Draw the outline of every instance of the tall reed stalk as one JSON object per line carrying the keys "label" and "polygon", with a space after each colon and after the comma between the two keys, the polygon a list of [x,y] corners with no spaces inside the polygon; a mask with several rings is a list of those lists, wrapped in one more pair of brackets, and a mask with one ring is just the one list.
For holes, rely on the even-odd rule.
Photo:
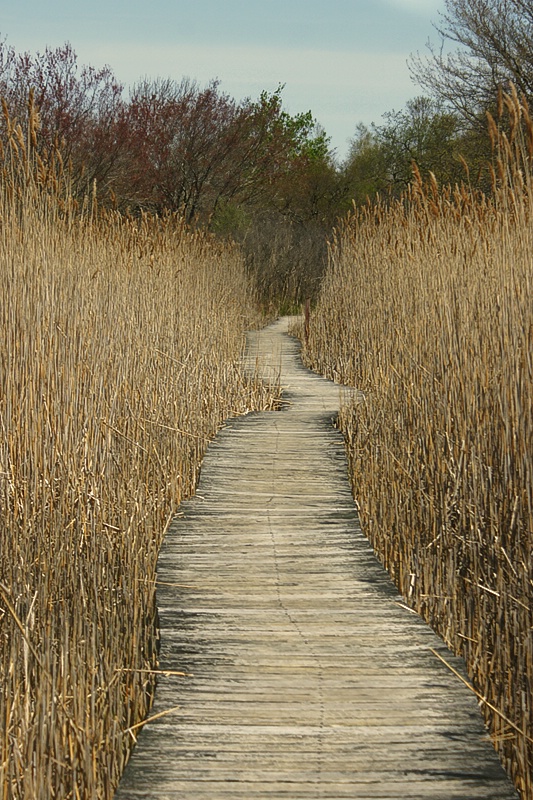
{"label": "tall reed stalk", "polygon": [[90,191],[84,206],[73,202],[59,151],[51,154],[45,164],[34,152],[39,120],[31,98],[25,130],[4,112],[5,145],[0,155],[0,506],[0,798],[111,798],[135,736],[128,729],[142,719],[150,704],[156,661],[154,606],[156,557],[168,521],[182,498],[192,493],[205,446],[225,417],[271,404],[271,391],[244,377],[240,364],[245,328],[254,322],[254,299],[239,252],[200,233],[189,232],[177,217],[128,219],[99,211]]}
{"label": "tall reed stalk", "polygon": [[494,193],[491,199],[462,188],[439,188],[433,179],[425,186],[417,175],[406,197],[391,205],[377,204],[355,212],[341,225],[331,248],[330,266],[316,311],[312,315],[306,353],[307,363],[331,377],[361,388],[366,400],[343,410],[340,422],[347,441],[354,493],[360,507],[363,528],[402,592],[454,650],[465,657],[495,744],[523,798],[533,799],[533,275],[533,196],[531,174],[533,127],[527,107],[514,93],[501,99],[510,124],[507,136],[490,120],[495,152]]}

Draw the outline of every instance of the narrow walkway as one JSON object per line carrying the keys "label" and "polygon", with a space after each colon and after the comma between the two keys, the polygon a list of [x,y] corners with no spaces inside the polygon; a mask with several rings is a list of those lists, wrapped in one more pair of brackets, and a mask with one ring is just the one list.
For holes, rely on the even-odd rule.
{"label": "narrow walkway", "polygon": [[160,676],[152,715],[179,706],[175,712],[158,718],[144,727],[116,796],[117,800],[156,798],[168,800],[229,800],[259,798],[357,798],[457,800],[510,800],[516,796],[486,736],[475,698],[430,650],[434,648],[459,670],[461,665],[418,616],[406,609],[360,530],[350,490],[342,437],[330,424],[339,406],[339,388],[302,368],[296,341],[286,336],[286,319],[250,339],[250,356],[280,372],[288,403],[282,411],[256,414],[229,421],[209,448],[196,497],[184,504],[167,535],[158,565],[158,599],[161,628],[160,669],[189,674]]}

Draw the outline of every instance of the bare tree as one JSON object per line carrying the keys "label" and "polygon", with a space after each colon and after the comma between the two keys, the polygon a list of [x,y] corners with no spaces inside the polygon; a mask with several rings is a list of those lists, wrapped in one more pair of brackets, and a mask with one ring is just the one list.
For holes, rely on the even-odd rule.
{"label": "bare tree", "polygon": [[[440,47],[429,45],[429,56],[412,56],[410,63],[411,72],[416,82],[433,96],[455,110],[470,125],[485,125],[484,111],[494,107],[499,90],[508,87],[510,80],[526,98],[533,98],[533,0],[445,0],[446,11],[442,13],[440,23],[434,26],[441,37]],[[455,51],[449,52],[445,46],[450,43],[458,45]]]}

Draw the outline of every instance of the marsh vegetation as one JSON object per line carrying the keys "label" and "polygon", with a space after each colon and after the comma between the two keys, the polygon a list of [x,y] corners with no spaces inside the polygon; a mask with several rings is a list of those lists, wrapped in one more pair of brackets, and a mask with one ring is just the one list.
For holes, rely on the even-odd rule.
{"label": "marsh vegetation", "polygon": [[365,400],[343,410],[339,423],[346,437],[353,487],[365,532],[406,599],[431,623],[453,650],[464,656],[495,744],[524,798],[533,797],[533,557],[533,326],[532,309],[533,125],[527,108],[514,92],[501,98],[503,112],[508,116],[510,137],[491,118],[490,125],[496,157],[491,197],[461,187],[440,189],[434,179],[424,183],[418,172],[405,195],[395,202],[358,209],[343,222],[332,245],[330,264],[311,323],[305,353],[307,364],[336,380],[363,390]]}
{"label": "marsh vegetation", "polygon": [[31,104],[27,132],[6,116],[9,134],[2,156],[0,255],[3,300],[0,306],[0,644],[0,784],[2,797],[32,798],[111,797],[141,719],[150,705],[156,667],[155,572],[157,553],[167,523],[182,498],[191,494],[206,445],[226,417],[271,404],[271,390],[245,377],[240,364],[245,328],[258,324],[254,293],[237,247],[215,241],[211,235],[188,230],[179,216],[129,218],[99,209],[94,195],[75,202],[58,151],[45,161],[35,153],[36,113]]}
{"label": "marsh vegetation", "polygon": [[365,531],[406,598],[467,662],[491,735],[523,798],[533,799],[533,467],[532,370],[533,126],[527,100],[533,97],[531,4],[522,0],[447,0],[441,31],[463,49],[445,58],[437,51],[412,67],[431,96],[414,100],[378,125],[358,128],[347,160],[340,164],[311,112],[290,115],[283,109],[282,88],[238,103],[213,82],[144,80],[127,96],[109,68],[82,67],[69,44],[31,57],[0,43],[0,277],[0,508],[0,791],[2,798],[110,798],[153,692],[156,665],[155,563],[166,525],[182,499],[192,493],[205,447],[225,417],[274,404],[275,390],[245,376],[240,365],[245,331],[270,314],[313,305],[304,356],[313,368],[363,391],[366,400],[342,413],[355,495]]}

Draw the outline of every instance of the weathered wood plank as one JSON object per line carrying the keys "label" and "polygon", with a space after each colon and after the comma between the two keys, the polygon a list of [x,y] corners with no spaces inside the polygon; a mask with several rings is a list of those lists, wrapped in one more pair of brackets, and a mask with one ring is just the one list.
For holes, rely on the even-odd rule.
{"label": "weathered wood plank", "polygon": [[145,726],[116,796],[118,800],[142,798],[213,800],[228,798],[372,798],[509,800],[517,797],[486,735],[475,699],[430,650],[436,649],[460,672],[463,668],[419,617],[406,608],[360,530],[348,480],[342,439],[331,423],[339,405],[340,389],[301,367],[297,343],[286,336],[283,320],[250,341],[249,362],[259,361],[271,377],[280,371],[287,402],[282,411],[231,420],[208,449],[196,497],[184,504],[167,535],[158,561],[158,604],[161,626],[160,669],[188,674],[160,676],[152,714],[177,709]]}

